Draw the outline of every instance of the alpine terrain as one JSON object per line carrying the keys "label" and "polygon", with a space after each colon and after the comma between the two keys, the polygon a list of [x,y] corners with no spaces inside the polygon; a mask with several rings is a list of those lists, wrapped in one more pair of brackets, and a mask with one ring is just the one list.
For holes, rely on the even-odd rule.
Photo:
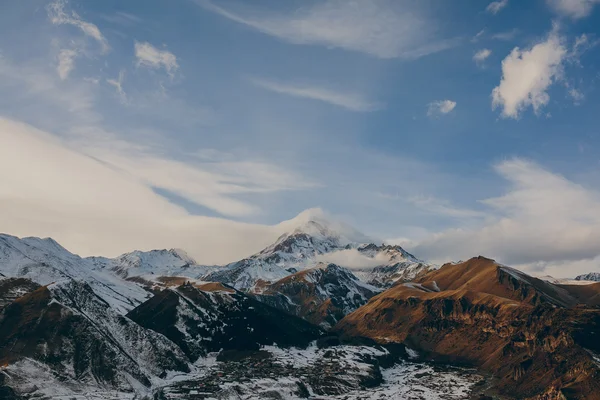
{"label": "alpine terrain", "polygon": [[432,399],[488,399],[499,398],[558,399],[600,398],[600,283],[541,280],[483,257],[437,267],[420,260],[399,246],[376,243],[351,229],[321,218],[303,216],[286,222],[290,229],[271,245],[239,261],[220,266],[201,266],[181,249],[136,251],[113,258],[76,256],[51,239],[24,238],[0,234],[0,399],[85,399],[92,396],[109,399],[370,399],[397,398]]}

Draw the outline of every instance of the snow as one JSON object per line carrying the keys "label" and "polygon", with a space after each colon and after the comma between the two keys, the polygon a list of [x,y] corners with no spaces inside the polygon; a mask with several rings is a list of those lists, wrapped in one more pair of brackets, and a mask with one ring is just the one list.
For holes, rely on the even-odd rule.
{"label": "snow", "polygon": [[[372,370],[373,366],[364,362],[365,358],[382,356],[388,353],[384,350],[368,347],[338,346],[332,349],[319,349],[314,344],[306,349],[282,349],[272,346],[267,346],[262,349],[270,353],[278,365],[293,365],[294,370],[288,374],[256,378],[241,382],[230,381],[226,376],[219,388],[222,389],[209,399],[236,399],[257,400],[267,398],[280,398],[292,400],[301,399],[297,393],[299,383],[306,385],[311,399],[318,400],[330,399],[349,400],[384,399],[420,399],[427,400],[450,399],[466,399],[471,398],[473,387],[483,379],[471,370],[437,367],[415,362],[402,362],[390,368],[382,370],[383,384],[374,388],[351,390],[338,395],[318,395],[311,383],[294,372],[306,368],[319,366],[327,360],[326,353],[334,350],[336,355],[335,362],[339,362],[343,371],[349,371],[337,376],[350,384],[360,385],[359,380],[361,376],[365,376]],[[167,399],[180,398],[181,394],[174,395],[165,385]],[[211,364],[212,371],[222,371],[220,363]],[[340,386],[340,390],[344,392],[344,386]],[[187,387],[194,387],[193,382]]]}
{"label": "snow", "polygon": [[0,273],[8,277],[20,277],[27,278],[41,285],[46,285],[56,282],[67,282],[71,280],[75,280],[88,283],[100,297],[108,303],[121,314],[126,313],[150,297],[150,294],[137,284],[125,281],[105,271],[98,270],[93,263],[70,252],[51,239],[29,238],[20,239],[11,235],[0,234]]}
{"label": "snow", "polygon": [[585,281],[600,282],[600,272],[593,272],[586,274],[577,276],[575,279],[577,281]]}

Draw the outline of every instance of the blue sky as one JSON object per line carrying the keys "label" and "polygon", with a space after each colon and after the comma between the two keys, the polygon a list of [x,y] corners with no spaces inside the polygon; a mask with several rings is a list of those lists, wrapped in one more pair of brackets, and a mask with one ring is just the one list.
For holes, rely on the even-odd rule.
{"label": "blue sky", "polygon": [[[439,262],[482,254],[534,271],[563,275],[600,268],[598,238],[600,225],[598,108],[600,7],[595,0],[469,1],[277,1],[207,0],[102,2],[25,0],[0,4],[0,130],[4,147],[0,196],[0,229],[18,235],[52,236],[77,252],[113,254],[135,248],[182,247],[206,262],[226,262],[270,241],[280,223],[309,208],[319,207],[374,237],[403,244],[422,257]],[[227,238],[237,240],[234,252],[227,246]]]}

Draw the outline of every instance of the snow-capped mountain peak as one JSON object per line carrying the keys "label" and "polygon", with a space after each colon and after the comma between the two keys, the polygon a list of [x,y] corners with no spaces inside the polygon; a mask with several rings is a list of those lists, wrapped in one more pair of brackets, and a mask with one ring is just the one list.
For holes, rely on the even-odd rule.
{"label": "snow-capped mountain peak", "polygon": [[577,281],[591,281],[600,282],[600,272],[590,272],[590,273],[582,275],[577,276],[575,279]]}

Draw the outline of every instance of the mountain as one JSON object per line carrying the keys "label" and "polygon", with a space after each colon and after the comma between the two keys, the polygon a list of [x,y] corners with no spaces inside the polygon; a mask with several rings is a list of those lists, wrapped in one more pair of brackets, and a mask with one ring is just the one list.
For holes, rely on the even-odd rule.
{"label": "mountain", "polygon": [[324,332],[315,326],[299,318],[287,314],[260,302],[238,291],[216,284],[200,288],[190,284],[185,284],[175,288],[162,290],[153,297],[130,312],[127,316],[141,326],[158,332],[177,344],[192,361],[211,353],[223,350],[235,350],[239,351],[256,350],[265,345],[305,347],[312,341],[322,336]]}
{"label": "mountain", "polygon": [[86,258],[97,268],[107,270],[112,272],[123,278],[130,278],[139,277],[147,279],[151,281],[161,276],[179,276],[193,278],[207,274],[211,269],[211,267],[201,266],[183,250],[179,249],[162,250],[140,251],[135,251],[127,253],[112,259],[103,257],[92,257]]}
{"label": "mountain", "polygon": [[600,272],[593,272],[586,274],[577,276],[575,279],[575,280],[580,281],[591,281],[600,282]]}
{"label": "mountain", "polygon": [[316,256],[342,249],[349,244],[348,239],[341,234],[329,228],[327,222],[310,220],[294,228],[291,232],[284,234],[274,243],[258,253],[240,261],[227,265],[223,269],[204,276],[204,280],[222,282],[241,290],[260,290],[261,286],[268,282],[274,282],[309,266],[313,264]]}
{"label": "mountain", "polygon": [[[138,392],[150,389],[153,380],[164,377],[168,371],[190,372],[189,360],[179,348],[163,336],[143,328],[117,312],[85,283],[73,280],[35,288],[31,283],[27,292],[0,309],[0,365],[12,388],[39,397],[47,396],[51,398],[83,391],[94,392],[103,387],[108,387],[125,392]],[[24,282],[13,280],[19,291],[23,292]]]}
{"label": "mountain", "polygon": [[301,317],[314,324],[329,328],[346,315],[365,304],[373,296],[381,291],[381,289],[360,281],[351,271],[333,264],[319,264],[315,267],[295,273],[265,287],[263,291],[255,297],[261,301],[287,312]]}
{"label": "mountain", "polygon": [[402,282],[411,281],[424,274],[436,268],[435,266],[418,259],[398,245],[378,245],[370,243],[362,245],[357,247],[358,252],[374,260],[379,260],[383,264],[370,268],[357,268],[353,270],[354,274],[358,276],[361,280],[378,287],[386,288],[391,286],[398,281]]}
{"label": "mountain", "polygon": [[[256,254],[242,260],[230,264],[201,277],[202,280],[226,283],[240,290],[258,293],[262,292],[266,286],[302,270],[313,267],[319,262],[339,264],[335,260],[339,258],[362,256],[358,261],[353,261],[353,273],[366,283],[381,287],[388,287],[398,280],[409,280],[434,267],[418,259],[398,246],[379,245],[372,243],[371,239],[348,227],[341,226],[324,218],[311,219],[312,215],[301,216],[296,225],[291,225],[291,230],[279,237],[277,241]],[[288,221],[289,225],[294,221]]]}
{"label": "mountain", "polygon": [[418,352],[422,358],[477,367],[494,375],[498,379],[493,390],[498,394],[512,398],[561,399],[600,399],[600,369],[598,365],[600,350],[600,310],[590,304],[582,304],[570,287],[555,286],[483,257],[478,257],[462,263],[447,264],[412,283],[399,284],[373,298],[364,306],[342,319],[333,330],[350,337],[367,337],[383,344],[402,343]]}
{"label": "mountain", "polygon": [[4,277],[25,278],[42,285],[46,285],[56,282],[63,282],[75,280],[87,283],[100,297],[120,313],[124,314],[147,299],[151,295],[139,285],[132,282],[128,282],[98,267],[92,260],[82,258],[70,252],[50,238],[42,239],[33,237],[19,238],[10,235],[0,234],[0,272]]}

